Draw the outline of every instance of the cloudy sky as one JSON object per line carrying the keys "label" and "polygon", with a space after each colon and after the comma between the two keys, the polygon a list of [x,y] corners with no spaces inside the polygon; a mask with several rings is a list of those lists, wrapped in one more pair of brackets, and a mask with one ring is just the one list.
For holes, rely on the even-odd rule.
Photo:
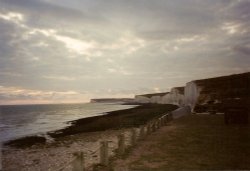
{"label": "cloudy sky", "polygon": [[0,104],[33,103],[87,102],[90,98],[113,97],[132,97],[136,94],[166,91],[175,86],[183,86],[187,82],[197,79],[246,72],[250,71],[250,0],[120,0],[0,0]]}

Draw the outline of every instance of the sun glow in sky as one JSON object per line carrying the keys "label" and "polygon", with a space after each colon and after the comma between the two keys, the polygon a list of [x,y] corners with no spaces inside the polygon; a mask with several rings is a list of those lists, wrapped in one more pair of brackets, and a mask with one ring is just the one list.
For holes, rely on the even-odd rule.
{"label": "sun glow in sky", "polygon": [[115,97],[132,97],[136,94],[168,91],[174,86],[184,86],[186,82],[197,79],[240,73],[250,71],[250,0],[218,0],[214,1],[206,0],[137,0],[133,1],[115,0],[52,0],[0,0],[0,104],[52,103],[88,102],[90,98]]}

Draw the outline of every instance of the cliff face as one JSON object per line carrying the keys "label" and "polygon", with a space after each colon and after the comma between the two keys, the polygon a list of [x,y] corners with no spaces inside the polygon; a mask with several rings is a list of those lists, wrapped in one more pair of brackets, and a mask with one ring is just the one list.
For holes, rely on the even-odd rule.
{"label": "cliff face", "polygon": [[165,104],[176,104],[174,105],[182,106],[184,103],[184,87],[174,87],[176,88],[172,88],[169,94],[168,94],[163,97],[162,98],[162,103]]}
{"label": "cliff face", "polygon": [[249,97],[250,89],[250,73],[243,73],[245,74],[241,74],[226,76],[214,78],[201,80],[196,80],[195,82],[200,89],[201,89],[199,98],[198,99],[198,103],[200,104],[210,100],[217,100],[221,101],[225,99],[229,99],[236,98],[244,99]]}
{"label": "cliff face", "polygon": [[[247,73],[239,74],[208,79],[198,80],[192,82],[193,86],[193,88],[187,91],[188,96],[197,96],[196,101],[194,104],[196,104],[196,108],[198,108],[202,105],[205,106],[210,103],[214,103],[217,108],[221,108],[224,102],[228,101],[229,100],[240,100],[244,102],[249,103],[250,91],[250,74],[249,72]],[[194,94],[193,90],[194,91],[196,91]],[[195,90],[195,86],[196,86],[196,90]]]}
{"label": "cliff face", "polygon": [[195,82],[190,82],[186,84],[185,88],[184,97],[184,101],[185,105],[190,106],[192,110],[193,110],[197,102],[200,95],[201,88],[199,88]]}
{"label": "cliff face", "polygon": [[140,103],[161,103],[162,100],[161,100],[163,96],[167,95],[168,93],[169,92],[166,92],[162,93],[156,93],[150,94],[136,95],[135,98],[135,102]]}
{"label": "cliff face", "polygon": [[185,87],[178,87],[172,88],[169,93],[160,93],[140,95],[135,96],[135,101],[139,103],[152,103],[169,104],[173,104],[181,106],[185,105],[190,106],[192,110],[197,109],[207,110],[207,108],[211,103],[216,106],[219,110],[225,101],[238,99],[239,100],[244,101],[250,106],[249,98],[250,96],[250,72],[246,73],[212,78],[192,81],[187,83]]}
{"label": "cliff face", "polygon": [[170,92],[160,93],[149,94],[141,95],[136,95],[135,97],[135,101],[139,103],[150,103],[167,104],[173,104],[181,106],[184,104],[184,87],[174,87],[176,88],[172,88]]}

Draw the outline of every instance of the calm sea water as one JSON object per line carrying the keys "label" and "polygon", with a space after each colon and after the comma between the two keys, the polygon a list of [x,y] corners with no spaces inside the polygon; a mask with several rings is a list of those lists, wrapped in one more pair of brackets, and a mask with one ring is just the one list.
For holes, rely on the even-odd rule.
{"label": "calm sea water", "polygon": [[86,103],[84,104],[61,104],[39,105],[20,105],[0,106],[0,143],[22,137],[30,135],[46,135],[46,132],[60,129],[69,126],[68,121],[76,120],[77,119],[106,114],[104,113],[107,112],[118,110],[132,108],[136,106],[130,105],[113,104],[103,103]]}

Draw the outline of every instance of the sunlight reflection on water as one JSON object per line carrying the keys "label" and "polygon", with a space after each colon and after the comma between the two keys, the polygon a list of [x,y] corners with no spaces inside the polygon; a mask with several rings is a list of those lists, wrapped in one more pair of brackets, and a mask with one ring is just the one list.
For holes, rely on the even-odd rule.
{"label": "sunlight reflection on water", "polygon": [[59,129],[69,126],[68,121],[77,120],[75,119],[83,118],[105,114],[105,112],[113,111],[118,110],[130,108],[135,107],[132,105],[110,104],[104,103],[86,103],[84,104],[67,104],[33,105],[18,105],[4,106],[0,106],[0,143],[6,141],[22,137],[29,135],[38,134],[44,134],[49,131],[53,131]]}

